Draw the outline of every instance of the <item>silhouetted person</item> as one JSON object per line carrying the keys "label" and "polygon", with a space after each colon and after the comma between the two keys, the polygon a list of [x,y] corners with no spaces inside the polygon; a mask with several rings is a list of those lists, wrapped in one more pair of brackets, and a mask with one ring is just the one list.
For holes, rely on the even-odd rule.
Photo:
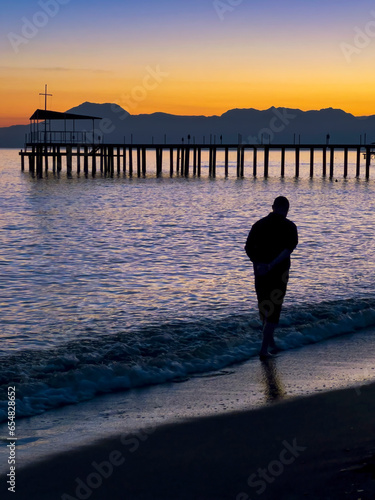
{"label": "silhouetted person", "polygon": [[255,286],[258,302],[260,317],[263,322],[263,341],[259,355],[261,360],[269,358],[278,351],[274,339],[274,331],[279,321],[281,309],[286,290],[289,277],[290,259],[291,254],[298,244],[298,234],[296,225],[286,218],[289,208],[289,202],[287,198],[280,196],[274,200],[272,207],[273,211],[267,216],[256,222],[252,227],[249,233],[245,247],[245,251],[253,263],[255,279]]}

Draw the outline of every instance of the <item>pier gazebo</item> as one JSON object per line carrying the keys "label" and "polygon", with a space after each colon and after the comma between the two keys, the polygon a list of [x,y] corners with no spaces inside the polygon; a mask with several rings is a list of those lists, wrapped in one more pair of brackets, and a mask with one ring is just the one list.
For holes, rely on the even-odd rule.
{"label": "pier gazebo", "polygon": [[[30,118],[30,132],[26,140],[26,146],[58,144],[88,144],[92,145],[96,143],[100,142],[100,137],[95,137],[95,121],[102,119],[99,117],[90,116],[64,112],[60,112],[48,110],[37,109]],[[92,127],[92,131],[80,130],[76,130],[76,121],[82,122],[84,120],[89,121]],[[55,123],[58,127],[53,127],[51,123]]]}
{"label": "pier gazebo", "polygon": [[[88,174],[88,158],[92,158],[92,169],[94,174],[96,168],[95,161],[96,153],[101,143],[101,135],[96,133],[95,122],[103,118],[66,112],[61,112],[44,109],[37,109],[30,118],[30,132],[26,134],[25,149],[20,151],[22,170],[24,169],[24,158],[28,157],[30,173],[34,173],[35,169],[38,177],[42,177],[43,165],[44,160],[46,172],[48,169],[49,159],[52,159],[53,171],[61,171],[62,157],[66,157],[68,175],[71,171],[73,156],[77,161],[77,171],[80,172],[80,161],[83,157],[85,174]],[[84,121],[89,122],[88,128],[84,128]],[[75,125],[78,120],[80,126]]]}

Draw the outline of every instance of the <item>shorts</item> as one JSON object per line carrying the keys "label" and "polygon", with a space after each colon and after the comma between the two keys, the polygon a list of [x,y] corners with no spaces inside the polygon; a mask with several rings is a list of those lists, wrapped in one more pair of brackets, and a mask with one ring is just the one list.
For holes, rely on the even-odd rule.
{"label": "shorts", "polygon": [[278,324],[282,306],[286,291],[290,272],[286,271],[281,274],[270,272],[265,275],[255,277],[255,286],[257,297],[260,317],[264,324],[265,320],[270,323]]}

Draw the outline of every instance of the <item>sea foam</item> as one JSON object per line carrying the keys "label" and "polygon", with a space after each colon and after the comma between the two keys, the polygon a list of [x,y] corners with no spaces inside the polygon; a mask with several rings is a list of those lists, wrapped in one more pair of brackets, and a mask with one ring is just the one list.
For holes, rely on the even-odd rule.
{"label": "sea foam", "polygon": [[[0,420],[4,422],[7,418],[7,386],[16,385],[16,413],[18,418],[36,415],[51,409],[91,399],[97,395],[183,379],[192,375],[220,369],[232,364],[250,359],[258,353],[261,341],[261,324],[253,313],[229,316],[215,320],[203,318],[193,321],[178,321],[145,327],[132,331],[109,335],[104,334],[96,338],[70,342],[51,349],[22,351],[2,358],[0,373],[1,390],[0,395]],[[284,351],[343,335],[375,325],[375,300],[370,299],[325,302],[285,308],[276,336],[279,345]]]}

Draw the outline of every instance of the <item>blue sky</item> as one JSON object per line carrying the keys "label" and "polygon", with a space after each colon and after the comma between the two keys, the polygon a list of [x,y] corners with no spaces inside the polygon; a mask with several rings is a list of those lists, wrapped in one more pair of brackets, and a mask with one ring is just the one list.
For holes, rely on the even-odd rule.
{"label": "blue sky", "polygon": [[[273,0],[172,0],[127,2],[116,0],[27,0],[2,1],[0,48],[1,90],[14,110],[5,106],[0,117],[0,124],[7,120],[17,121],[22,115],[21,109],[48,83],[54,94],[54,106],[71,107],[85,100],[119,102],[122,93],[131,93],[142,81],[150,67],[159,68],[169,75],[133,112],[163,111],[190,114],[216,114],[234,107],[257,107],[261,109],[274,105],[315,109],[331,105],[358,114],[374,113],[372,85],[374,77],[375,31],[369,23],[375,23],[375,5],[372,1],[300,0],[279,1]],[[365,41],[356,41],[357,31],[368,29],[370,34]],[[35,31],[28,38],[24,37],[25,23],[31,23]],[[351,44],[357,51],[345,56],[342,44]],[[23,43],[17,44],[17,37],[23,37]]]}

